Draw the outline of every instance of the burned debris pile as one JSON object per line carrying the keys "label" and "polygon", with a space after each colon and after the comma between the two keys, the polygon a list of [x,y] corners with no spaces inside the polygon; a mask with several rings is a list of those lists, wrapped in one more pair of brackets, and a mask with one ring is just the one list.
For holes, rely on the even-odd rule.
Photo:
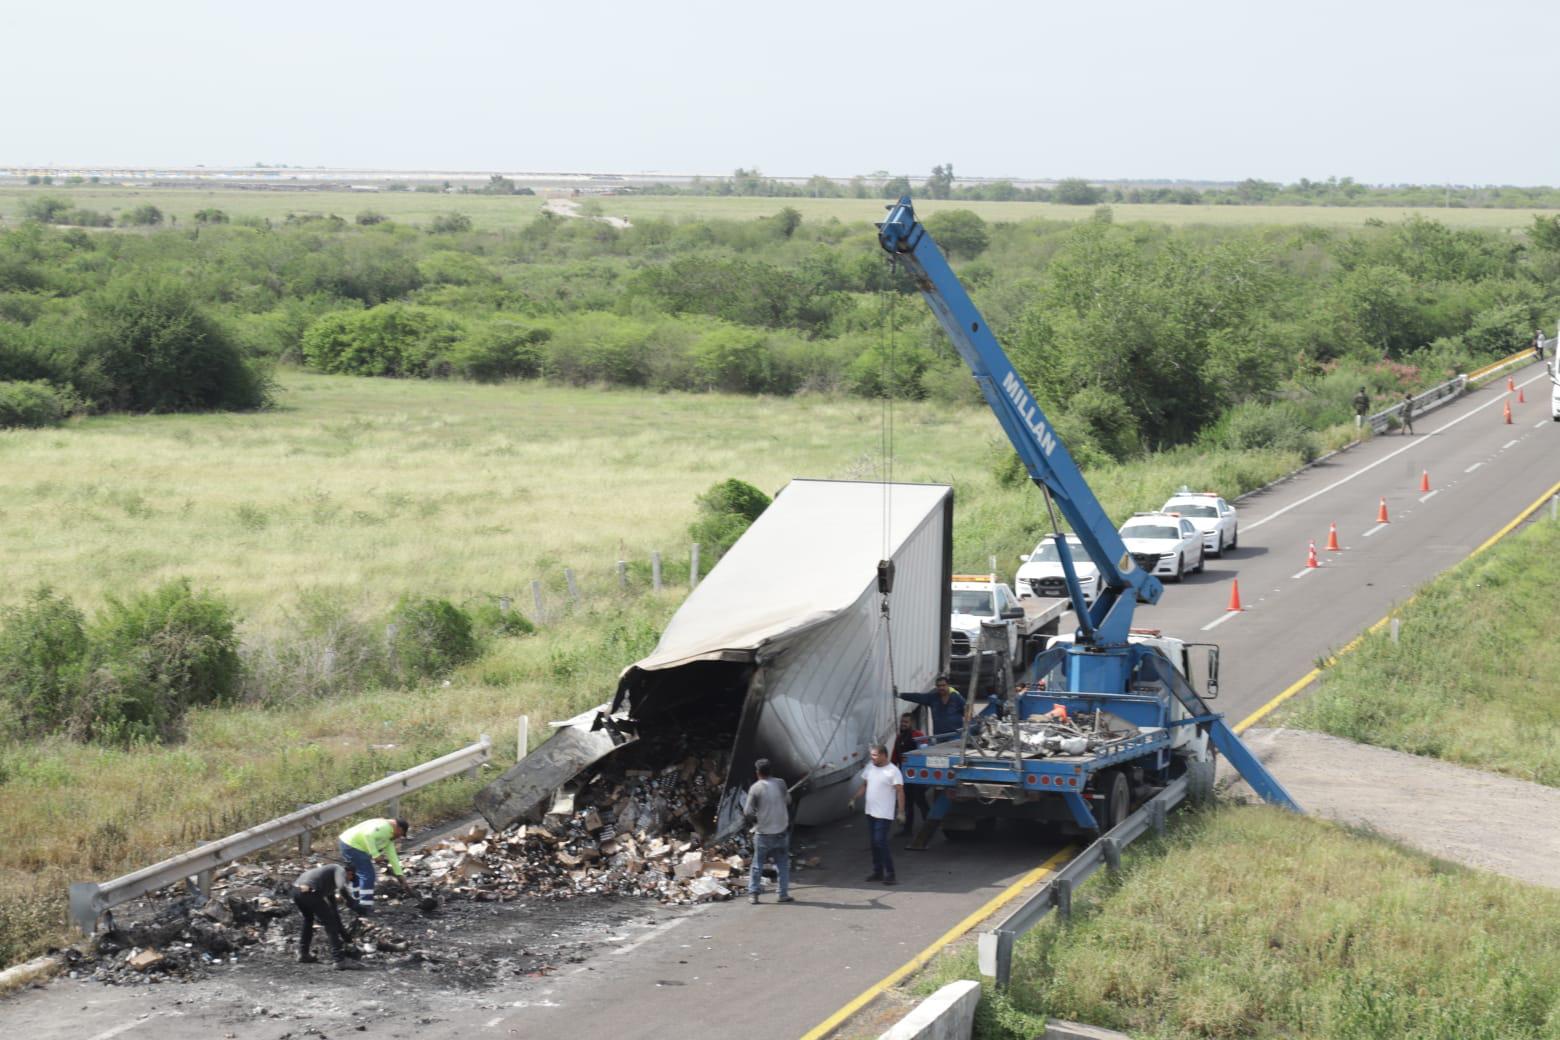
{"label": "burned debris pile", "polygon": [[[680,906],[732,897],[745,883],[751,841],[744,833],[712,847],[718,804],[725,786],[728,754],[684,733],[673,741],[650,742],[601,763],[558,794],[542,819],[495,833],[480,825],[402,855],[406,887],[381,876],[379,915],[358,919],[344,909],[354,953],[366,963],[475,977],[497,970],[462,944],[463,917],[489,904],[524,903],[528,915],[579,897],[637,897]],[[191,897],[159,898],[133,923],[122,922],[82,948],[64,952],[70,974],[113,984],[140,984],[200,979],[219,967],[266,954],[285,964],[296,958],[299,918],[291,897],[291,882],[322,857],[228,867],[213,879],[211,898],[201,906]],[[551,970],[554,953],[540,950],[514,970],[541,975]]]}

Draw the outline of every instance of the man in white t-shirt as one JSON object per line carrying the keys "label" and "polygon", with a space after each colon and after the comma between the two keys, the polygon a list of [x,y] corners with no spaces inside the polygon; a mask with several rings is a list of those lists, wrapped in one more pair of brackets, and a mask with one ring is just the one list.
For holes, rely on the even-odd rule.
{"label": "man in white t-shirt", "polygon": [[888,750],[884,744],[873,744],[870,749],[871,763],[862,771],[860,784],[851,797],[850,808],[865,794],[865,810],[869,827],[873,864],[873,869],[866,881],[880,881],[886,885],[896,885],[897,881],[889,847],[889,840],[895,818],[903,816],[905,803],[903,778],[898,768],[890,764]]}

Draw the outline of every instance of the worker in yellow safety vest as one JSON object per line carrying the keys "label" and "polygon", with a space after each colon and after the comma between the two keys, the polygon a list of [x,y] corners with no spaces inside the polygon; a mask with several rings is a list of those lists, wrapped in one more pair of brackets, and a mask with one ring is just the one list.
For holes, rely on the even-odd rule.
{"label": "worker in yellow safety vest", "polygon": [[353,894],[361,907],[360,914],[370,913],[373,904],[376,879],[374,861],[381,858],[386,860],[393,874],[399,879],[404,878],[394,842],[408,834],[409,826],[405,819],[376,818],[364,821],[339,834],[339,850],[344,863],[353,876]]}

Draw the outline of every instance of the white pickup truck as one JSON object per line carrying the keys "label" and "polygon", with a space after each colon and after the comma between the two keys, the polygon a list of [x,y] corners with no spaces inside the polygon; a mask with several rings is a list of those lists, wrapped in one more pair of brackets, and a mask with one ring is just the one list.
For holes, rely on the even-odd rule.
{"label": "white pickup truck", "polygon": [[995,575],[953,574],[952,579],[952,607],[950,623],[950,679],[958,689],[979,694],[989,688],[996,671],[993,651],[982,664],[982,691],[969,691],[968,684],[983,621],[1001,620],[1007,630],[1006,652],[1016,674],[1036,654],[1045,648],[1047,638],[1058,633],[1060,620],[1070,607],[1069,600],[1019,599],[1007,583],[998,581]]}

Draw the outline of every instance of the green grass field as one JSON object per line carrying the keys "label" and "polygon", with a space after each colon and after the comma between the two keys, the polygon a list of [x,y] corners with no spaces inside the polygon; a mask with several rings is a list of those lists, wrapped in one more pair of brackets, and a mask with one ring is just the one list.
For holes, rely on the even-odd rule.
{"label": "green grass field", "polygon": [[425,224],[441,213],[460,212],[472,218],[475,227],[496,231],[523,226],[538,215],[545,200],[536,196],[451,195],[408,192],[356,192],[340,190],[274,190],[159,188],[129,188],[90,186],[65,187],[56,185],[45,187],[0,187],[0,221],[20,221],[25,200],[46,195],[65,200],[75,207],[117,215],[125,210],[148,204],[158,207],[167,219],[176,218],[179,225],[193,225],[195,212],[208,208],[222,209],[230,218],[251,217],[282,221],[290,214],[336,215],[350,221],[359,213],[369,209],[397,221]]}
{"label": "green grass field", "polygon": [[[1560,894],[1441,862],[1377,837],[1266,808],[1232,807],[1178,817],[1165,838],[1136,844],[1127,854],[1121,879],[1093,879],[1074,895],[1075,916],[1070,927],[1051,917],[1018,943],[1009,993],[988,989],[976,1023],[978,1040],[1027,1040],[1043,1032],[1046,1017],[1087,1022],[1149,1040],[1256,1037],[1325,1040],[1400,1040],[1408,1037],[1447,1040],[1549,1040],[1560,1035]],[[979,978],[973,951],[967,948],[944,957],[913,987],[923,994],[957,978]]]}
{"label": "green grass field", "polygon": [[1366,637],[1358,647],[1327,668],[1313,690],[1281,713],[1275,723],[1328,732],[1348,739],[1427,756],[1553,786],[1560,786],[1560,698],[1555,697],[1554,678],[1560,671],[1560,654],[1546,610],[1534,607],[1552,600],[1553,569],[1534,561],[1550,561],[1560,552],[1560,525],[1543,518],[1433,581],[1400,610],[1400,640],[1394,645],[1385,627]]}
{"label": "green grass field", "polygon": [[[458,211],[470,216],[478,228],[497,230],[521,226],[537,216],[545,200],[538,196],[497,196],[331,190],[300,190],[69,187],[0,187],[0,219],[18,221],[23,200],[45,194],[65,199],[75,206],[115,214],[149,202],[183,223],[192,222],[195,211],[214,206],[231,215],[283,219],[290,213],[335,214],[349,220],[362,210],[374,210],[400,222],[423,223],[440,213]],[[1396,224],[1415,212],[1451,226],[1518,229],[1530,226],[1534,215],[1553,215],[1556,210],[1365,207],[1117,205],[1111,207],[1117,222],[1139,221],[1175,225],[1313,225],[1355,228],[1373,219]],[[586,211],[629,218],[748,220],[770,215],[789,205],[809,220],[875,221],[884,214],[884,200],[623,195],[579,198]],[[1095,207],[1023,202],[945,202],[918,199],[917,210],[929,216],[941,209],[970,209],[991,222],[1038,220],[1078,221],[1091,218]]]}

